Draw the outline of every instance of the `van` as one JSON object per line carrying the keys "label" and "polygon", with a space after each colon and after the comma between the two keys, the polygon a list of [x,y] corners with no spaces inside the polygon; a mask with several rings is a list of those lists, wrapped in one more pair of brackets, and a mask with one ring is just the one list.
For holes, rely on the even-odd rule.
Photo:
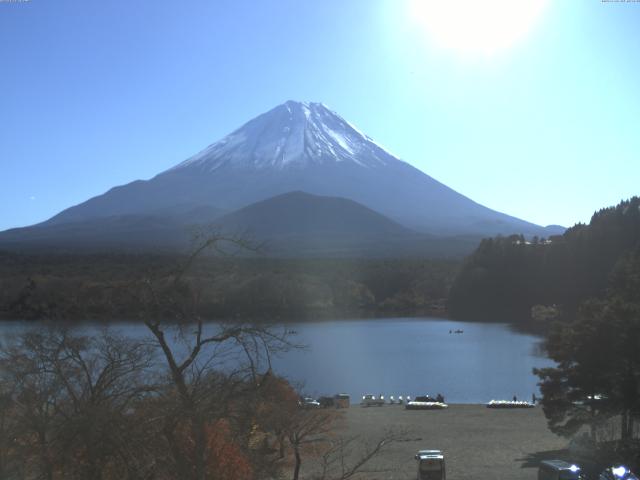
{"label": "van", "polygon": [[350,397],[348,394],[342,393],[338,393],[340,394],[335,395],[335,404],[336,408],[349,408],[350,404]]}
{"label": "van", "polygon": [[582,478],[580,467],[562,460],[546,460],[541,462],[538,471],[538,480],[581,480]]}
{"label": "van", "polygon": [[444,456],[440,450],[421,450],[415,455],[415,459],[418,461],[417,480],[446,480],[446,474]]}

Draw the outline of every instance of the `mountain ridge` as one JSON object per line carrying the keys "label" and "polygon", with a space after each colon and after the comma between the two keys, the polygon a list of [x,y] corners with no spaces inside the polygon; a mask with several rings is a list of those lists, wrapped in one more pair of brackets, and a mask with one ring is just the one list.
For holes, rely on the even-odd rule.
{"label": "mountain ridge", "polygon": [[255,203],[292,191],[302,191],[314,195],[345,198],[358,203],[412,230],[433,235],[451,236],[460,235],[483,236],[517,234],[547,236],[552,232],[545,228],[483,206],[450,188],[388,152],[351,124],[323,104],[288,101],[246,123],[191,157],[147,180],[137,180],[128,184],[114,187],[107,192],[64,210],[40,225],[51,225],[124,215],[148,215],[154,212],[171,211],[176,215],[186,215],[195,208],[210,208],[231,212]]}
{"label": "mountain ridge", "polygon": [[[99,253],[117,250],[132,253],[189,251],[196,236],[210,232],[230,238],[240,238],[251,244],[260,245],[258,254],[279,257],[459,257],[471,252],[480,238],[440,238],[412,231],[374,211],[349,199],[313,195],[303,192],[289,192],[248,206],[227,214],[206,207],[194,208],[192,212],[206,211],[208,221],[195,222],[193,217],[162,213],[151,215],[131,214],[89,219],[81,221],[19,228],[0,233],[0,249],[25,252],[44,251],[55,253]],[[253,256],[251,249],[237,254]]]}
{"label": "mountain ridge", "polygon": [[328,233],[365,235],[370,234],[379,236],[386,235],[415,235],[416,233],[372,210],[351,200],[338,197],[320,196],[300,191],[293,191],[260,201],[220,217],[214,221],[224,229],[243,228],[260,235],[278,235],[297,234],[307,232],[314,234]]}

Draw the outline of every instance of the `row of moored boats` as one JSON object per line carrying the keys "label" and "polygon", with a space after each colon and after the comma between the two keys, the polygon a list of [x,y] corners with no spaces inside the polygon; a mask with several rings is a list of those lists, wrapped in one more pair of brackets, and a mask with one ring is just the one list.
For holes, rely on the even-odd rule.
{"label": "row of moored boats", "polygon": [[[412,401],[410,396],[404,397],[400,396],[396,399],[392,396],[386,401],[384,395],[377,395],[367,394],[362,397],[361,406],[365,407],[374,406],[382,406],[386,404],[391,405],[397,404],[401,405],[404,404],[406,409],[411,410],[430,410],[445,409],[449,406],[444,402],[444,398],[440,395],[434,398],[427,395],[423,396],[418,396]],[[486,408],[503,409],[526,408],[534,408],[536,404],[525,401],[511,400],[492,400],[486,404]]]}

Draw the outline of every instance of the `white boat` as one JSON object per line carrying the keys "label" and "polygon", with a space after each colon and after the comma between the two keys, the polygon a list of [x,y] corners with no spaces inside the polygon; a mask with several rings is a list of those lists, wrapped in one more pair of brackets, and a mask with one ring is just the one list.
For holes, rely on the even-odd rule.
{"label": "white boat", "polygon": [[504,409],[509,408],[513,409],[514,408],[534,408],[535,404],[525,401],[501,400],[492,400],[486,404],[486,408],[493,408],[497,409],[504,408]]}
{"label": "white boat", "polygon": [[405,406],[406,410],[437,410],[449,408],[447,404],[443,402],[439,402],[428,396],[418,396],[412,401],[407,402]]}

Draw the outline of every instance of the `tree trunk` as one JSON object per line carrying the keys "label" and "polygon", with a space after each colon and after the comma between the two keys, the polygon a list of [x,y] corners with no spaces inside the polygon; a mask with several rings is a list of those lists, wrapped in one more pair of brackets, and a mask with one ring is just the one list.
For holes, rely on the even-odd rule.
{"label": "tree trunk", "polygon": [[163,428],[163,434],[169,446],[178,474],[181,479],[189,479],[192,475],[187,462],[180,448],[179,443],[173,431],[174,426],[172,424],[169,419],[165,419],[165,424]]}
{"label": "tree trunk", "polygon": [[205,480],[206,478],[205,458],[206,452],[206,436],[204,424],[196,415],[193,420],[192,429],[194,437],[195,462],[196,480]]}
{"label": "tree trunk", "polygon": [[279,436],[278,434],[279,452],[279,459],[283,459],[285,456],[285,439],[284,435],[280,434]]}
{"label": "tree trunk", "polygon": [[295,463],[294,473],[293,476],[293,480],[298,480],[299,476],[299,473],[301,465],[301,456],[300,454],[298,445],[294,445]]}
{"label": "tree trunk", "polygon": [[45,471],[44,473],[44,477],[47,480],[53,480],[53,467],[50,460],[47,445],[46,434],[44,431],[40,431],[39,434],[40,452],[42,464]]}
{"label": "tree trunk", "polygon": [[622,412],[621,417],[621,439],[624,443],[625,442],[629,439],[629,416],[628,411],[625,407]]}
{"label": "tree trunk", "polygon": [[100,480],[102,477],[102,473],[93,439],[94,438],[85,438],[86,446],[86,461],[87,465],[86,470],[86,478],[92,478],[90,479]]}

